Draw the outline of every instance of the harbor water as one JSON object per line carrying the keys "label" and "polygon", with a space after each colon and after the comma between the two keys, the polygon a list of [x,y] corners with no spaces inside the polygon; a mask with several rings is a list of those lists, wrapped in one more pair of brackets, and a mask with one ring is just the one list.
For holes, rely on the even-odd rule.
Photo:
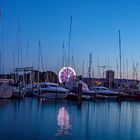
{"label": "harbor water", "polygon": [[122,140],[140,140],[140,102],[128,101],[124,101],[120,102],[116,101],[83,101],[81,105],[77,104],[77,102],[67,101],[50,101],[52,100],[45,101],[39,100],[35,98],[25,98],[22,100],[11,99],[9,100],[0,100],[0,140],[7,140],[11,139],[16,140],[26,140],[30,139],[39,140],[71,140]]}

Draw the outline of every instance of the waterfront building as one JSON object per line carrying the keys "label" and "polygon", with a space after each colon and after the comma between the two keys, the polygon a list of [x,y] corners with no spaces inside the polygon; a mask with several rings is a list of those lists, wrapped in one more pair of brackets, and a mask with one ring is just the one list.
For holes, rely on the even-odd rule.
{"label": "waterfront building", "polygon": [[115,72],[111,70],[107,70],[106,73],[106,77],[105,84],[110,90],[110,88],[114,88],[114,82]]}

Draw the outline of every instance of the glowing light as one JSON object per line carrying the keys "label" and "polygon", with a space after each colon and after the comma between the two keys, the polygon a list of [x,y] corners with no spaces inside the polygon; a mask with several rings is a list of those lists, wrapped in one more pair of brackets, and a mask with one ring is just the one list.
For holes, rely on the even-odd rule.
{"label": "glowing light", "polygon": [[67,110],[66,111],[65,107],[63,107],[59,109],[57,118],[57,122],[58,128],[56,136],[57,135],[69,135],[70,133],[71,124],[70,123],[69,114]]}
{"label": "glowing light", "polygon": [[59,75],[59,82],[62,83],[67,81],[71,79],[75,79],[76,75],[76,73],[74,69],[70,67],[64,67],[60,70]]}

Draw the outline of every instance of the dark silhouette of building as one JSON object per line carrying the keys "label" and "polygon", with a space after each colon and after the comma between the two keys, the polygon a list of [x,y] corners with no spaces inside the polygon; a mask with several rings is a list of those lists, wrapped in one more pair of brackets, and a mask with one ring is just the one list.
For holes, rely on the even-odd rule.
{"label": "dark silhouette of building", "polygon": [[114,88],[114,82],[115,72],[111,70],[107,70],[106,73],[106,81],[105,85],[109,88]]}
{"label": "dark silhouette of building", "polygon": [[57,74],[51,71],[47,71],[47,80],[48,82],[59,83],[59,80]]}
{"label": "dark silhouette of building", "polygon": [[38,70],[34,70],[34,72],[33,76],[34,82],[46,82],[59,83],[58,77],[56,73],[52,72],[53,71],[41,72],[39,71],[39,74],[38,71]]}

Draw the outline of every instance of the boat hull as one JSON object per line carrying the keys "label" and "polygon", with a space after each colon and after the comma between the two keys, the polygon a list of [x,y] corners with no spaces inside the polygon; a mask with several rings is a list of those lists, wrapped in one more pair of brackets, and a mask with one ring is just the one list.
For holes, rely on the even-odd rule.
{"label": "boat hull", "polygon": [[12,87],[7,85],[1,85],[0,88],[0,99],[8,99],[12,97]]}
{"label": "boat hull", "polygon": [[14,90],[13,88],[12,97],[15,98],[23,98],[24,97],[26,93],[23,89],[15,88]]}
{"label": "boat hull", "polygon": [[67,93],[63,92],[51,92],[47,91],[49,92],[45,92],[41,93],[43,92],[34,93],[34,95],[42,98],[53,99],[65,99],[67,95]]}

